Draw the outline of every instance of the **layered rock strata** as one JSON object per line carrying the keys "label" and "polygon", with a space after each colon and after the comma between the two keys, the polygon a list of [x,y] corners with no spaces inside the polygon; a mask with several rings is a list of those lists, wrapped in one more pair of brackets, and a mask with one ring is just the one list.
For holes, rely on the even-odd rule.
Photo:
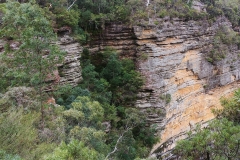
{"label": "layered rock strata", "polygon": [[74,38],[67,35],[63,35],[65,36],[60,37],[57,43],[62,51],[65,51],[66,53],[63,64],[59,65],[58,67],[58,71],[59,81],[60,85],[67,84],[71,84],[69,85],[75,86],[82,80],[81,71],[80,60],[80,56],[83,49],[83,48],[79,43],[74,40]]}
{"label": "layered rock strata", "polygon": [[240,77],[240,60],[239,55],[240,51],[237,46],[233,46],[230,52],[226,54],[226,57],[220,61],[214,63],[214,65],[206,60],[206,53],[203,49],[207,47],[211,48],[211,43],[218,28],[224,26],[231,29],[231,24],[225,17],[221,17],[211,24],[207,20],[193,21],[185,21],[177,18],[173,19],[166,18],[162,19],[155,19],[157,25],[153,25],[128,27],[119,23],[115,23],[107,25],[105,30],[99,37],[92,41],[91,50],[93,52],[101,51],[106,46],[114,48],[123,56],[126,56],[136,60],[137,67],[145,79],[145,84],[142,91],[139,94],[139,100],[135,103],[137,107],[149,114],[148,120],[158,128],[161,141],[153,148],[152,153],[157,155],[157,157],[167,157],[169,152],[175,145],[176,140],[183,138],[187,131],[188,131],[198,123],[204,124],[208,121],[214,118],[211,109],[221,107],[219,99],[231,93],[235,90],[240,87],[239,81]]}
{"label": "layered rock strata", "polygon": [[210,110],[221,106],[219,100],[223,96],[232,92],[240,86],[237,82],[240,78],[240,60],[239,55],[240,51],[236,45],[231,49],[231,53],[227,53],[226,58],[218,62],[214,65],[206,61],[206,52],[202,49],[207,47],[211,48],[211,44],[214,35],[218,28],[223,26],[228,28],[232,28],[231,23],[226,18],[221,17],[211,26],[207,21],[189,21],[185,22],[179,19],[170,20],[166,19],[159,20],[160,27],[134,27],[134,32],[137,38],[138,50],[139,56],[146,54],[148,58],[145,60],[138,60],[139,70],[146,79],[145,90],[152,91],[148,94],[145,93],[141,95],[141,99],[137,103],[137,107],[142,108],[160,108],[165,115],[163,116],[157,114],[151,115],[153,123],[156,123],[161,130],[161,142],[154,147],[153,151],[157,150],[158,156],[162,156],[164,152],[174,147],[177,140],[198,123],[203,123],[215,118]]}
{"label": "layered rock strata", "polygon": [[120,22],[113,22],[111,23],[107,23],[105,24],[105,28],[99,33],[95,35],[92,35],[92,39],[87,47],[88,47],[90,52],[93,53],[97,54],[99,51],[103,51],[105,48],[109,47],[117,51],[122,56],[130,58],[135,58],[136,50],[135,36],[134,35],[133,28],[126,25]]}

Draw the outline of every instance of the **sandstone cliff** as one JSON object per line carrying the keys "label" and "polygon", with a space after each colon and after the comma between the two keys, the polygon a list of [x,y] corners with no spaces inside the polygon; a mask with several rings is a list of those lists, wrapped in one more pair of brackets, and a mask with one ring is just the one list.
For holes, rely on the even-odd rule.
{"label": "sandstone cliff", "polygon": [[207,46],[211,47],[211,43],[216,32],[219,27],[224,26],[228,28],[232,28],[231,24],[225,17],[221,17],[211,24],[206,20],[198,21],[184,21],[180,19],[171,19],[167,18],[161,19],[156,19],[158,25],[151,25],[128,27],[120,23],[113,23],[107,24],[105,30],[97,37],[91,43],[89,47],[92,52],[95,52],[109,46],[117,50],[122,56],[126,56],[135,60],[138,68],[145,80],[145,84],[142,90],[139,94],[139,99],[135,106],[148,113],[151,124],[155,124],[159,130],[159,135],[161,139],[160,143],[153,148],[152,153],[157,155],[157,157],[172,157],[168,153],[175,145],[176,140],[183,138],[188,131],[198,123],[204,124],[215,117],[210,109],[221,107],[219,99],[231,93],[236,89],[240,87],[239,78],[240,80],[240,60],[239,55],[240,51],[238,47],[234,46],[224,59],[213,64],[206,61],[206,53],[204,50]]}
{"label": "sandstone cliff", "polygon": [[[165,154],[165,151],[174,147],[176,140],[182,137],[192,127],[197,123],[204,123],[215,117],[211,112],[212,108],[220,107],[219,99],[223,96],[228,94],[240,86],[237,82],[240,78],[240,60],[238,56],[239,52],[237,47],[223,60],[214,65],[206,61],[205,54],[202,50],[204,46],[210,45],[214,34],[218,27],[223,26],[231,28],[231,24],[224,17],[218,19],[213,25],[209,25],[206,21],[192,21],[184,22],[178,19],[170,21],[162,20],[160,28],[152,28],[135,27],[134,31],[138,39],[137,43],[140,47],[140,52],[148,55],[148,59],[144,61],[139,61],[139,69],[147,80],[145,87],[152,92],[150,97],[142,96],[146,101],[139,100],[138,107],[144,108],[151,107],[162,108],[166,115],[160,122],[160,116],[156,116],[151,119],[154,123],[154,118],[158,120],[158,126],[163,129],[160,135],[162,141],[154,147],[153,151],[159,155]],[[170,103],[166,104],[166,98],[162,95],[171,95]]]}
{"label": "sandstone cliff", "polygon": [[59,45],[60,49],[66,52],[66,53],[63,64],[59,65],[59,75],[60,81],[59,79],[60,85],[65,84],[69,84],[73,86],[76,86],[82,79],[81,72],[80,59],[80,55],[82,51],[83,47],[79,43],[74,40],[74,38],[67,35],[63,35],[65,36],[59,37],[57,44]]}
{"label": "sandstone cliff", "polygon": [[[210,46],[217,29],[221,26],[232,27],[230,22],[225,17],[221,17],[211,24],[206,20],[198,21],[186,21],[179,19],[172,19],[166,18],[153,20],[158,23],[149,25],[129,27],[121,23],[112,23],[106,24],[105,29],[97,36],[92,40],[88,47],[93,54],[105,47],[109,46],[117,50],[121,56],[132,58],[136,63],[137,68],[145,79],[145,83],[137,101],[135,106],[148,113],[149,122],[156,125],[159,130],[160,143],[153,147],[152,153],[159,157],[165,157],[165,159],[171,157],[170,151],[174,147],[177,140],[185,137],[185,133],[198,123],[205,124],[214,117],[210,109],[221,107],[219,99],[230,94],[236,89],[240,87],[240,59],[239,57],[240,51],[237,46],[233,46],[231,50],[224,59],[213,64],[206,61],[206,53],[203,48]],[[70,37],[66,35],[59,38],[58,44],[62,50],[67,52],[64,63],[60,65],[58,74],[60,84],[70,84],[74,86],[81,81],[81,69],[79,60],[82,47]],[[0,45],[0,52],[3,52],[3,45]]]}

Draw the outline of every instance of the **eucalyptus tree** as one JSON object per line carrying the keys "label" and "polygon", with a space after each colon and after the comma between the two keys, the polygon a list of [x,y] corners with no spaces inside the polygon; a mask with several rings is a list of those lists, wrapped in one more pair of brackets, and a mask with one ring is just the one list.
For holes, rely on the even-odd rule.
{"label": "eucalyptus tree", "polygon": [[[44,109],[43,102],[44,100],[43,95],[47,85],[47,81],[55,79],[53,74],[57,69],[57,64],[62,62],[64,53],[60,51],[56,45],[54,45],[54,41],[56,40],[56,36],[53,31],[52,24],[50,20],[51,18],[48,13],[49,13],[47,9],[43,9],[38,6],[33,0],[27,3],[20,3],[16,1],[12,0],[8,0],[6,4],[6,10],[3,19],[3,23],[1,27],[1,37],[8,41],[5,47],[5,52],[1,55],[0,59],[3,67],[2,68],[1,78],[6,79],[5,88],[16,86],[27,86],[34,87],[38,91],[39,95],[39,100],[41,104],[41,113],[42,117],[41,119],[42,127],[44,127]],[[13,44],[16,46],[13,48]]]}

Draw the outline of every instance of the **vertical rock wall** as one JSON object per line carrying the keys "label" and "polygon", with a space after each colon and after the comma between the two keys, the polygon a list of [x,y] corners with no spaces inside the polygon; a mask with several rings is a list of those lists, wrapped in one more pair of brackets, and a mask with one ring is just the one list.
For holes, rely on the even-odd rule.
{"label": "vertical rock wall", "polygon": [[187,132],[198,123],[205,124],[214,117],[210,109],[221,107],[219,99],[230,94],[240,86],[239,82],[240,78],[240,51],[237,46],[232,46],[231,52],[222,60],[218,62],[214,65],[206,61],[206,53],[203,48],[211,47],[211,43],[216,32],[221,25],[231,29],[231,24],[225,17],[221,17],[211,24],[206,20],[196,21],[185,21],[177,18],[173,19],[166,18],[162,19],[155,19],[157,25],[138,26],[130,27],[120,23],[111,23],[107,24],[104,31],[93,39],[89,48],[92,53],[103,50],[104,47],[110,47],[116,49],[122,56],[131,58],[135,60],[137,68],[141,73],[145,80],[145,84],[142,90],[139,94],[139,98],[135,106],[147,113],[149,122],[158,128],[161,141],[153,148],[152,153],[165,158],[172,155],[167,153],[175,146],[176,140],[184,138]]}
{"label": "vertical rock wall", "polygon": [[134,59],[136,58],[136,46],[135,39],[136,39],[134,35],[133,28],[126,25],[120,22],[114,22],[110,23],[106,23],[105,25],[105,29],[103,30],[99,33],[95,35],[92,35],[92,40],[87,47],[88,47],[90,52],[96,54],[100,51],[107,47],[111,47],[111,48],[116,50],[122,56]]}
{"label": "vertical rock wall", "polygon": [[[211,43],[215,33],[220,26],[224,26],[228,28],[232,27],[230,22],[226,18],[222,17],[211,25],[206,21],[183,21],[179,19],[159,19],[159,26],[138,27],[134,27],[134,31],[136,38],[139,70],[145,78],[146,82],[144,87],[144,91],[139,94],[140,98],[137,102],[137,107],[141,108],[147,111],[150,110],[149,115],[151,122],[156,124],[160,130],[161,142],[154,147],[152,151],[159,157],[162,156],[168,157],[167,152],[172,149],[175,145],[176,140],[184,138],[187,131],[198,123],[203,124],[214,118],[211,109],[221,107],[219,100],[222,96],[226,96],[235,90],[240,87],[239,81],[240,79],[240,59],[239,55],[240,51],[237,46],[233,46],[231,53],[227,53],[227,57],[213,65],[206,60],[206,54],[203,49],[207,46],[211,47]],[[159,112],[151,112],[151,110],[155,111],[158,108]],[[143,59],[140,57],[148,57]]]}
{"label": "vertical rock wall", "polygon": [[84,47],[80,46],[80,43],[76,42],[73,37],[67,36],[69,35],[65,35],[61,37],[59,37],[57,44],[59,46],[61,50],[66,52],[66,54],[64,58],[64,63],[60,65],[59,64],[58,71],[59,81],[60,85],[67,84],[71,84],[69,85],[76,86],[82,79],[81,72],[80,59],[81,53]]}

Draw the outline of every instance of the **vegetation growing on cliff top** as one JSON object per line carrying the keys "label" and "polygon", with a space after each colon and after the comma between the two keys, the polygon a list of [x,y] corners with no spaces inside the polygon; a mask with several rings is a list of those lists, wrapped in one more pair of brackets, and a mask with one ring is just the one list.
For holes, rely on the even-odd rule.
{"label": "vegetation growing on cliff top", "polygon": [[103,29],[105,22],[114,21],[120,21],[126,23],[135,25],[138,24],[150,23],[150,19],[154,19],[158,18],[169,17],[173,18],[178,17],[183,19],[192,20],[204,19],[213,20],[219,16],[225,15],[232,23],[235,26],[239,24],[239,5],[237,0],[232,0],[228,1],[222,0],[200,0],[205,6],[207,12],[199,12],[192,8],[193,4],[193,0],[152,0],[147,6],[146,1],[142,0],[110,0],[112,1],[104,0],[83,0],[79,1],[71,0],[62,0],[58,1],[48,0],[38,0],[37,2],[40,6],[46,10],[53,21],[53,26],[59,28],[65,26],[71,27],[75,32],[75,33],[79,33],[79,29],[82,29],[86,31],[99,29]]}
{"label": "vegetation growing on cliff top", "polygon": [[[162,18],[167,17],[174,18],[178,17],[187,20],[191,20],[206,19],[210,21],[208,22],[214,21],[216,17],[225,15],[228,19],[232,22],[233,26],[237,26],[240,22],[239,7],[237,0],[233,0],[229,1],[221,0],[222,1],[214,0],[209,1],[207,0],[200,0],[205,6],[207,12],[199,12],[192,8],[193,4],[193,0],[154,0],[149,3],[147,7],[146,1],[142,0],[110,0],[112,1],[104,0],[83,0],[79,1],[71,0],[62,0],[58,1],[48,0],[38,0],[37,3],[46,11],[48,16],[52,21],[53,28],[70,27],[81,42],[89,40],[89,35],[87,32],[93,32],[93,30],[99,30],[104,29],[105,22],[116,21],[120,21],[126,24],[133,25],[139,25],[156,24],[156,18]],[[87,31],[83,35],[83,31]]]}

